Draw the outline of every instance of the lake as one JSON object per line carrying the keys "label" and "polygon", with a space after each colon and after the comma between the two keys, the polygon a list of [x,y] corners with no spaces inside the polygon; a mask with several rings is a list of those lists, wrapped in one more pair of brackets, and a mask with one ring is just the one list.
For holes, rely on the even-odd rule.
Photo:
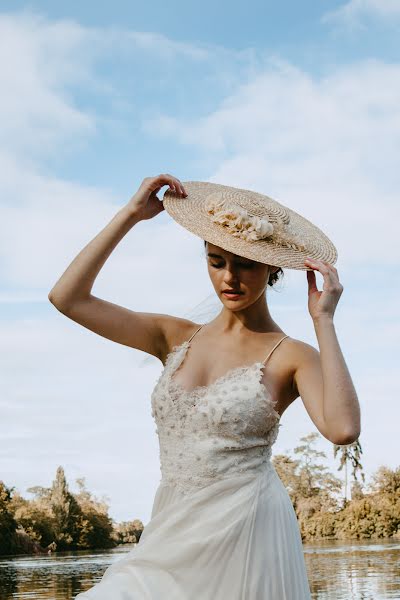
{"label": "lake", "polygon": [[[388,540],[374,541],[355,541],[349,542],[325,541],[312,544],[304,544],[304,552],[313,600],[375,600],[400,599],[400,540]],[[0,600],[71,600],[80,592],[87,590],[99,580],[107,566],[117,560],[124,554],[134,548],[134,545],[124,545],[111,550],[91,552],[87,551],[55,553],[49,556],[21,556],[0,558]]]}

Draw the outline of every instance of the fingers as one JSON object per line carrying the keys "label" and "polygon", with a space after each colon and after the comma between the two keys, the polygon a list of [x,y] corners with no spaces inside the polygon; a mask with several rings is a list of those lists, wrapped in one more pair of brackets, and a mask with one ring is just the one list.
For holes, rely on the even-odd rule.
{"label": "fingers", "polygon": [[323,276],[325,281],[329,286],[332,291],[336,291],[340,292],[344,289],[339,280],[337,269],[332,265],[326,261],[315,259],[309,259],[307,258],[304,262],[306,266],[308,266],[315,270],[318,270]]}
{"label": "fingers", "polygon": [[183,185],[179,179],[175,177],[168,173],[164,173],[166,174],[161,174],[159,177],[163,178],[166,182],[168,182],[170,189],[174,192],[176,192],[183,196],[187,196],[188,195]]}
{"label": "fingers", "polygon": [[179,179],[167,173],[163,173],[159,175],[154,177],[146,177],[143,181],[142,185],[143,185],[152,192],[156,194],[163,186],[168,185],[173,192],[185,197],[188,195],[183,185]]}
{"label": "fingers", "polygon": [[322,260],[312,259],[306,259],[304,262],[305,264],[313,269],[318,270],[322,275],[329,276],[337,275],[337,270],[331,265],[327,262]]}
{"label": "fingers", "polygon": [[309,289],[309,293],[318,292],[318,289],[316,283],[316,279],[315,272],[313,271],[307,271],[307,277]]}

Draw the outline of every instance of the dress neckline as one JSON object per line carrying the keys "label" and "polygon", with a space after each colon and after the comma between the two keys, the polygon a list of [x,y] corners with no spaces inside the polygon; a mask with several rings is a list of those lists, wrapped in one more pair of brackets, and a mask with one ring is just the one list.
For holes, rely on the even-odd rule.
{"label": "dress neckline", "polygon": [[[173,375],[183,361],[179,361],[178,364],[172,366],[168,373],[168,384],[176,390],[187,399],[195,398],[204,393],[205,394],[216,386],[228,379],[234,374],[242,372],[244,373],[254,371],[260,379],[259,384],[266,397],[270,400],[271,407],[277,419],[280,420],[281,416],[279,412],[275,410],[270,393],[263,382],[261,381],[266,362],[256,361],[248,365],[241,365],[233,367],[210,383],[206,385],[198,385],[190,390],[185,389],[182,385],[174,379]],[[179,352],[183,350],[182,360],[190,346],[190,340],[187,340],[180,344],[174,347],[168,355],[166,363]]]}

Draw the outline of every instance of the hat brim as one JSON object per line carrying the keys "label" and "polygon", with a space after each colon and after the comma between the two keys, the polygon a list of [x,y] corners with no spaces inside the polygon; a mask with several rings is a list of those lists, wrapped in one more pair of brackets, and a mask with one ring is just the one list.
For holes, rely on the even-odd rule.
{"label": "hat brim", "polygon": [[336,248],[330,239],[315,225],[285,205],[284,210],[289,214],[291,231],[295,232],[305,249],[301,250],[277,244],[273,239],[267,238],[250,242],[239,237],[234,236],[223,226],[212,221],[205,209],[205,199],[208,195],[217,190],[228,192],[242,193],[251,200],[253,194],[259,204],[263,199],[268,203],[272,202],[279,206],[284,206],[269,197],[250,190],[239,189],[208,182],[188,181],[182,181],[183,185],[189,196],[183,198],[168,188],[163,194],[163,206],[173,219],[187,230],[204,240],[240,256],[273,266],[301,270],[311,270],[303,263],[306,257],[313,258],[324,261],[332,265],[336,263],[338,254]]}

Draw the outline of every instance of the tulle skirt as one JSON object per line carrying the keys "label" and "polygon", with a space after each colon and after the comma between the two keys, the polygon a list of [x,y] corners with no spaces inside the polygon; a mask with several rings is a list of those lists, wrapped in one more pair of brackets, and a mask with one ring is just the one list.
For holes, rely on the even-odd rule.
{"label": "tulle skirt", "polygon": [[101,580],[89,590],[75,596],[76,600],[310,600],[311,597],[298,522],[289,496],[272,463],[268,462],[257,474],[243,473],[219,480],[188,495],[180,492],[174,487],[161,482],[155,494],[151,517],[144,529],[139,542],[130,552],[107,568]]}

